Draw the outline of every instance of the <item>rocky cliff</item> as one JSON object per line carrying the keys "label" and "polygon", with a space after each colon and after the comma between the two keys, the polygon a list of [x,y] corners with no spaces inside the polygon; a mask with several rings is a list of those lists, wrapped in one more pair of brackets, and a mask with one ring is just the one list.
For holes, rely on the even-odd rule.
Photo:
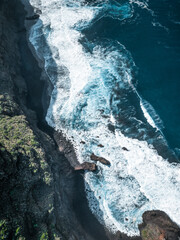
{"label": "rocky cliff", "polygon": [[41,129],[45,129],[50,133],[49,129],[41,119],[43,119],[42,98],[44,82],[40,81],[42,77],[41,70],[29,49],[26,40],[26,31],[24,27],[25,12],[23,6],[20,1],[10,0],[4,0],[0,2],[0,197],[0,239],[88,239],[93,239],[83,228],[79,222],[74,209],[78,203],[77,191],[81,186],[77,185],[77,180],[80,176],[75,173],[71,167],[63,154],[59,152],[56,145],[51,137]]}

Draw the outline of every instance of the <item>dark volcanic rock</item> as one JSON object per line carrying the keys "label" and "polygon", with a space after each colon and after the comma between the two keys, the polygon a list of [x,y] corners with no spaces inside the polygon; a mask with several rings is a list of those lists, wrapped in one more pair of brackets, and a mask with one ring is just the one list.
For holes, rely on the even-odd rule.
{"label": "dark volcanic rock", "polygon": [[55,131],[54,131],[53,135],[56,142],[58,146],[59,151],[64,153],[71,165],[73,167],[77,166],[79,163],[76,156],[72,143],[65,138],[61,132]]}
{"label": "dark volcanic rock", "polygon": [[122,147],[123,150],[128,151],[129,151],[126,147]]}
{"label": "dark volcanic rock", "polygon": [[103,148],[105,146],[101,144],[98,144],[98,148],[99,147]]}
{"label": "dark volcanic rock", "polygon": [[139,225],[139,229],[141,233],[141,236],[143,240],[164,240],[162,239],[171,240],[178,240],[178,239],[180,236],[180,229],[178,225],[171,220],[167,214],[161,211],[155,210],[153,211],[148,211],[143,214],[143,223]]}
{"label": "dark volcanic rock", "polygon": [[105,165],[110,165],[110,162],[104,158],[102,157],[96,156],[93,152],[90,157],[92,159],[90,160],[97,161],[98,161]]}
{"label": "dark volcanic rock", "polygon": [[96,171],[97,169],[97,168],[96,164],[87,162],[85,162],[79,165],[74,168],[76,170],[83,170]]}

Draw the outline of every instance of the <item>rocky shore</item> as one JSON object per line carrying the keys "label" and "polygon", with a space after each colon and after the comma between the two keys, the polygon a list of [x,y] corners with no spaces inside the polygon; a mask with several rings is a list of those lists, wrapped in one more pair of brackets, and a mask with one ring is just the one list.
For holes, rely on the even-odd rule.
{"label": "rocky shore", "polygon": [[[65,140],[61,134],[53,131],[46,123],[44,119],[49,99],[48,94],[49,84],[46,77],[29,48],[26,36],[26,29],[24,26],[24,21],[34,21],[38,18],[32,10],[31,14],[28,19],[23,5],[20,0],[2,0],[0,3],[0,196],[0,239],[43,240],[47,239],[90,240],[97,239],[104,240],[108,239],[112,240],[131,239],[122,233],[112,234],[99,223],[89,210],[84,190],[84,182],[83,177],[79,171],[73,171],[78,164],[75,154],[70,143]],[[180,230],[178,226],[172,222],[165,213],[158,211],[147,212],[143,216],[143,222],[139,227],[141,233],[141,237],[132,238],[132,239],[155,240],[171,239],[176,240],[180,237]],[[110,164],[106,159],[102,159],[98,156],[92,155],[93,161],[100,161],[104,164]]]}
{"label": "rocky shore", "polygon": [[[82,224],[81,215],[86,215],[88,224],[88,218],[93,217],[91,213],[86,211],[88,208],[84,192],[84,183],[81,175],[76,173],[71,166],[64,155],[63,151],[60,152],[53,138],[53,131],[48,127],[44,121],[44,112],[46,105],[42,100],[46,83],[42,81],[42,72],[30,50],[27,43],[24,22],[26,15],[24,8],[20,1],[3,0],[0,4],[0,94],[0,190],[0,239],[74,239],[94,239],[92,231]],[[104,236],[104,230],[94,217],[91,222],[97,225],[97,236]],[[79,213],[77,210],[81,200],[81,207]],[[92,228],[91,224],[88,225]]]}

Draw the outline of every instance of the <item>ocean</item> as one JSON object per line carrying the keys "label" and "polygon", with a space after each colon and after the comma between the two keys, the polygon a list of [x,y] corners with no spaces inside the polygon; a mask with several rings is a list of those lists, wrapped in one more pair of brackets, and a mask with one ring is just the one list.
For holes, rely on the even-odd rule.
{"label": "ocean", "polygon": [[103,225],[113,232],[120,231],[130,236],[138,235],[138,225],[142,220],[142,213],[147,210],[157,209],[165,211],[176,223],[180,224],[180,166],[178,157],[180,145],[180,128],[179,124],[180,116],[180,99],[179,95],[180,85],[179,79],[180,75],[179,65],[180,61],[180,15],[178,10],[180,6],[180,1],[124,0],[88,0],[29,0],[32,6],[41,11],[40,18],[32,27],[29,34],[29,39],[38,57],[44,64],[44,69],[54,87],[46,118],[47,123],[56,130],[62,132],[67,139],[71,141],[74,148],[79,162],[91,161],[90,157],[92,153],[105,158],[110,161],[111,165],[107,167],[98,162],[98,169],[97,173],[85,172],[85,178],[86,194],[91,211]]}

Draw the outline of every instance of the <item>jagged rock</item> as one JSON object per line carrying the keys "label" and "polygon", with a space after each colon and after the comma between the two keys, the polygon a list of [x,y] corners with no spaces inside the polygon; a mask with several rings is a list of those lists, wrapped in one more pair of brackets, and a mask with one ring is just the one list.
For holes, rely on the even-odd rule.
{"label": "jagged rock", "polygon": [[162,239],[171,240],[178,240],[178,237],[180,237],[180,229],[177,224],[172,221],[166,213],[158,210],[153,210],[155,211],[148,211],[143,214],[143,223],[139,225],[139,229],[143,240],[164,240]]}
{"label": "jagged rock", "polygon": [[102,157],[96,156],[93,152],[90,157],[92,159],[90,160],[97,161],[98,161],[105,165],[110,165],[110,162],[104,158]]}
{"label": "jagged rock", "polygon": [[79,165],[74,168],[76,171],[79,170],[83,170],[96,171],[97,167],[96,164],[87,162],[85,162]]}

